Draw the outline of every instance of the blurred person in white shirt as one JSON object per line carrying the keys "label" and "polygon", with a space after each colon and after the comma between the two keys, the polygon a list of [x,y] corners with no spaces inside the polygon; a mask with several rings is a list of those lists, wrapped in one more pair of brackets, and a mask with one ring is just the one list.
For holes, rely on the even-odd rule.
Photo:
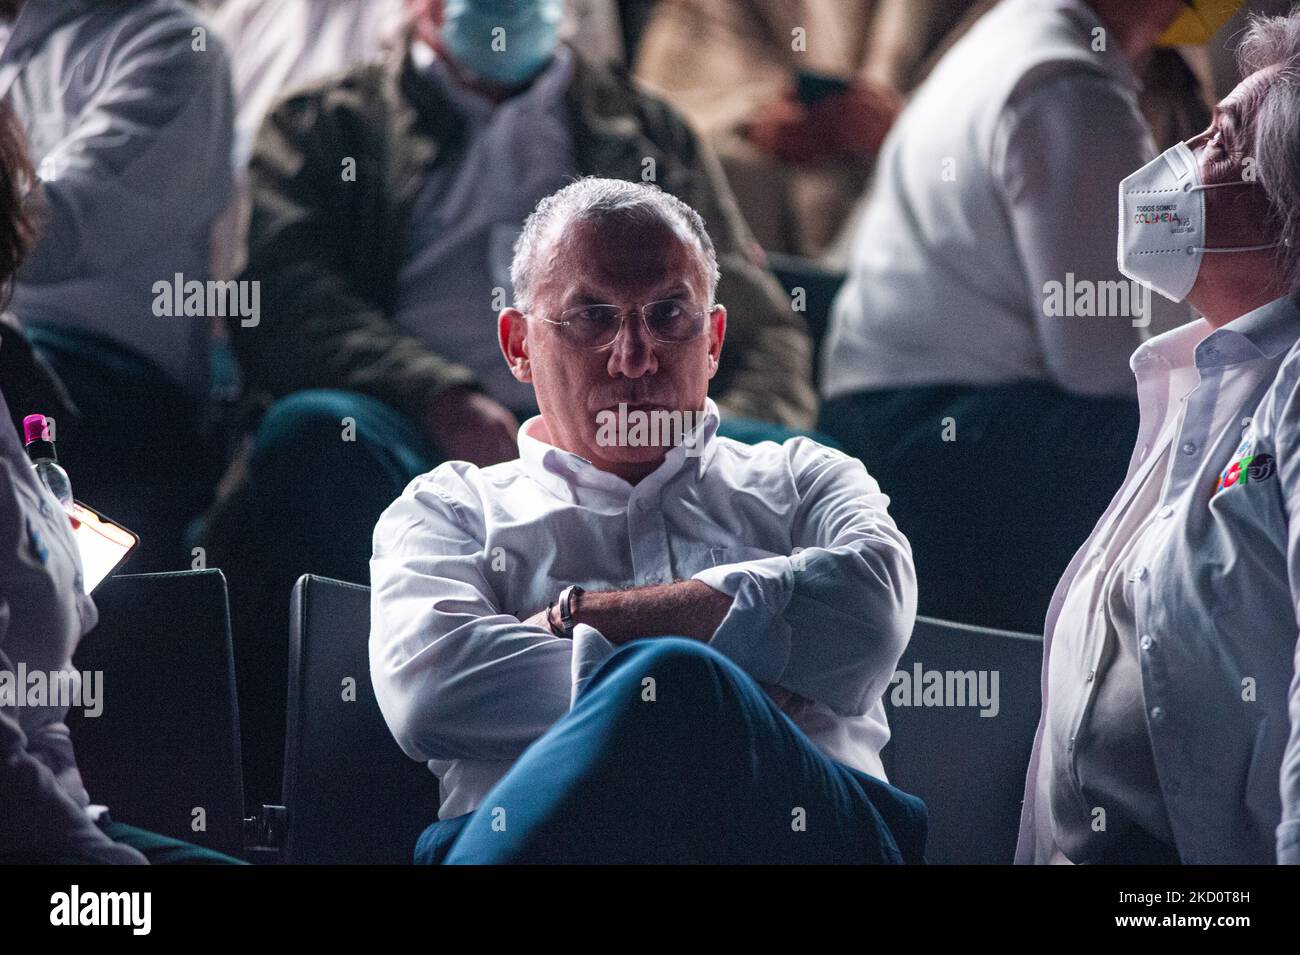
{"label": "blurred person in white shirt", "polygon": [[[1114,190],[1125,174],[1157,153],[1139,102],[1139,71],[1160,42],[1188,42],[1182,18],[1194,17],[1205,40],[1237,1],[1189,4],[1176,0],[1002,0],[950,48],[915,93],[887,138],[822,352],[822,430],[861,458],[886,486],[916,548],[924,614],[1006,629],[1037,632],[1056,579],[1116,488],[1136,431],[1138,412],[1127,358],[1145,338],[1187,321],[1188,308],[1151,295],[1119,273],[1115,263]],[[1219,11],[1213,20],[1198,19],[1207,5]]]}
{"label": "blurred person in white shirt", "polygon": [[[188,567],[192,556],[182,549],[183,526],[207,504],[225,462],[210,372],[212,323],[229,303],[210,292],[214,246],[233,196],[232,143],[233,106],[225,51],[193,9],[177,0],[3,0],[0,4],[0,95],[10,100],[27,137],[38,181],[29,198],[41,228],[39,238],[15,280],[12,307],[36,350],[55,370],[83,417],[67,421],[61,433],[65,464],[88,499],[142,538],[132,564],[140,572]],[[186,293],[184,308],[172,307]]]}

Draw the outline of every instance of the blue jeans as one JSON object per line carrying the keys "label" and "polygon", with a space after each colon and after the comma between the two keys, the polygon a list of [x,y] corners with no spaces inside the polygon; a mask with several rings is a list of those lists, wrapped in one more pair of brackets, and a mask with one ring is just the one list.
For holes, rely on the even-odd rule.
{"label": "blue jeans", "polygon": [[[867,774],[826,757],[742,669],[701,642],[671,637],[637,641],[622,647],[599,667],[570,711],[522,754],[473,813],[434,823],[416,843],[415,862],[427,864],[572,863],[585,864],[922,863],[928,815],[921,800]],[[647,700],[647,679],[653,679],[653,700]]]}

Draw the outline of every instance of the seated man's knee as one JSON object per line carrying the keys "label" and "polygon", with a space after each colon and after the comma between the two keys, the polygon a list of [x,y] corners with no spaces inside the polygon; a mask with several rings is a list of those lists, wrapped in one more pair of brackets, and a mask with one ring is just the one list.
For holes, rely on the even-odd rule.
{"label": "seated man's knee", "polygon": [[749,679],[740,669],[705,643],[681,637],[664,637],[639,641],[628,645],[608,661],[610,689],[628,704],[653,702],[667,704],[668,711],[683,708],[698,712],[717,708],[740,692],[738,684]]}
{"label": "seated man's knee", "polygon": [[334,389],[311,389],[290,394],[278,400],[268,409],[259,426],[253,452],[254,471],[311,469],[339,458],[347,446],[361,437],[358,433],[367,416],[375,413],[377,400],[359,393]]}

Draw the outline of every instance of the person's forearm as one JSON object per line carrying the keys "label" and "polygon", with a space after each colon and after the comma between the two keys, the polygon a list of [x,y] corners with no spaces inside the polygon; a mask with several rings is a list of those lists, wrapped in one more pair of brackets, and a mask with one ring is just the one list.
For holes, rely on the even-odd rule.
{"label": "person's forearm", "polygon": [[577,599],[574,620],[599,630],[609,642],[617,645],[636,639],[663,636],[680,636],[705,642],[710,640],[732,604],[730,597],[699,581],[691,580],[619,591],[585,592]]}

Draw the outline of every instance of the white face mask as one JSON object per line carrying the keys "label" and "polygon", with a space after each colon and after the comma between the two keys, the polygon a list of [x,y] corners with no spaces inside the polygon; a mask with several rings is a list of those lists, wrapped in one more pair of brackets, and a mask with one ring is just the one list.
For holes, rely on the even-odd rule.
{"label": "white face mask", "polygon": [[1182,302],[1194,286],[1204,254],[1253,251],[1275,247],[1281,243],[1242,247],[1205,248],[1205,190],[1233,186],[1255,186],[1255,182],[1241,181],[1206,185],[1202,182],[1199,158],[1185,143],[1180,142],[1124,179],[1119,186],[1119,228],[1118,261],[1120,271],[1130,279],[1146,284],[1162,295],[1176,302]]}

